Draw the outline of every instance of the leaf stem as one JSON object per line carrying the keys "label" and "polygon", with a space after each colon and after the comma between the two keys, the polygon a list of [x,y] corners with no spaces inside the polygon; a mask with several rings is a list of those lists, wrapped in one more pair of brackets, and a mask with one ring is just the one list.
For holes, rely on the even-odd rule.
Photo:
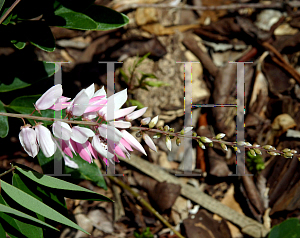
{"label": "leaf stem", "polygon": [[0,19],[0,25],[5,19],[11,12],[21,0],[16,0],[11,6],[3,15]]}

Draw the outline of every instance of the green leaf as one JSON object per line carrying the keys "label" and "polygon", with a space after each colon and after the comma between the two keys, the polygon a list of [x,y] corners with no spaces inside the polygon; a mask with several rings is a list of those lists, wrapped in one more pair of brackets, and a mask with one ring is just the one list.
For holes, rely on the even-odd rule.
{"label": "green leaf", "polygon": [[5,0],[0,0],[0,12],[5,2]]}
{"label": "green leaf", "polygon": [[129,23],[129,18],[125,15],[123,14],[106,7],[97,5],[92,5],[84,11],[82,12],[85,14],[95,21],[97,25],[97,27],[93,30],[109,30],[119,28]]}
{"label": "green leaf", "polygon": [[[30,231],[22,230],[22,228],[17,226],[20,224],[16,224],[17,220],[15,219],[20,218],[24,218],[47,227],[58,231],[58,229],[44,222],[39,220],[40,219],[35,218],[8,206],[8,205],[3,198],[1,194],[0,197],[0,217],[21,232],[21,234],[28,234],[32,233]],[[1,181],[1,186],[3,183],[3,181]],[[9,214],[13,215],[14,216],[6,215]],[[22,222],[23,224],[23,219]]]}
{"label": "green leaf", "polygon": [[[22,96],[15,99],[7,106],[7,109],[23,114],[31,114],[35,109],[33,105],[39,98],[42,95],[32,95],[30,96]],[[59,111],[54,111],[50,109],[46,110],[42,110],[41,112],[41,116],[37,111],[33,113],[34,116],[38,116],[45,117],[55,118],[55,113],[62,113],[61,117],[65,117],[65,110]],[[44,124],[45,126],[50,125],[54,124],[53,123],[52,121],[45,121],[41,120]],[[35,123],[32,119],[28,119],[29,122],[33,125],[35,125]]]}
{"label": "green leaf", "polygon": [[65,28],[75,29],[82,30],[93,30],[97,28],[97,23],[92,19],[84,14],[83,13],[74,11],[61,5],[61,6],[56,9],[53,16],[51,16],[47,18],[47,22],[51,25],[57,26]]}
{"label": "green leaf", "polygon": [[12,42],[17,49],[22,49],[26,46],[26,42],[16,41],[18,40],[12,40]]}
{"label": "green leaf", "polygon": [[[17,170],[14,171],[13,180],[13,186],[14,186],[20,189],[35,198],[52,208],[67,217],[68,217],[68,213],[65,202],[64,197],[56,190],[52,190],[47,187],[41,185],[32,181],[32,180],[25,176]],[[39,219],[44,221],[44,217],[38,214]]]}
{"label": "green leaf", "polygon": [[129,79],[129,78],[125,72],[120,68],[120,72],[122,76],[123,77],[125,82],[128,83]]}
{"label": "green leaf", "polygon": [[299,219],[297,218],[291,218],[287,220],[286,220],[278,225],[274,226],[271,230],[268,236],[268,238],[299,238],[300,236],[300,226]]}
{"label": "green leaf", "polygon": [[[2,238],[6,237],[6,233],[0,221],[0,237],[4,237]],[[0,10],[1,10],[1,9],[0,8]]]}
{"label": "green leaf", "polygon": [[154,87],[168,86],[170,85],[161,81],[144,81],[143,83],[149,86]]}
{"label": "green leaf", "polygon": [[4,63],[1,68],[1,73],[2,75],[0,85],[0,92],[6,92],[18,89],[27,87],[34,83],[47,78],[51,77],[55,72],[55,63],[47,63],[43,61],[31,62],[23,62],[17,65],[15,62],[11,62],[7,61],[5,65]]}
{"label": "green leaf", "polygon": [[142,103],[137,100],[132,99],[128,99],[128,100],[131,104],[133,106],[137,106],[137,109],[142,109],[144,106]]}
{"label": "green leaf", "polygon": [[55,41],[54,37],[50,28],[45,22],[41,21],[25,21],[27,22],[22,22],[19,27],[22,27],[24,33],[29,42],[39,48],[45,51],[49,52],[53,52],[55,49]]}
{"label": "green leaf", "polygon": [[65,217],[59,213],[43,203],[31,196],[19,189],[9,184],[2,180],[1,183],[1,187],[9,197],[10,197],[16,202],[20,205],[47,218],[74,228],[82,231],[90,235],[89,233],[80,227],[75,223]]}
{"label": "green leaf", "polygon": [[[7,136],[9,130],[8,117],[6,116],[0,116],[0,137],[3,138]],[[0,100],[0,112],[2,112],[6,113],[6,111],[2,102]]]}
{"label": "green leaf", "polygon": [[16,168],[18,171],[30,179],[39,184],[56,190],[59,190],[59,194],[62,196],[77,199],[91,200],[100,201],[107,201],[111,202],[112,200],[102,195],[74,184],[49,176],[38,173],[33,170],[29,168],[24,166],[20,167],[18,167],[22,165],[18,165]]}
{"label": "green leaf", "polygon": [[136,67],[140,65],[151,53],[152,52],[148,52],[148,53],[144,55],[144,56],[140,58],[136,64]]}
{"label": "green leaf", "polygon": [[[12,13],[10,13],[5,19],[2,23],[4,25],[8,25],[9,24],[12,17]],[[0,16],[1,17],[4,15],[9,8],[11,6],[7,6],[7,4],[4,8],[4,10],[3,10],[1,15]],[[1,9],[3,6],[2,4],[2,6]]]}

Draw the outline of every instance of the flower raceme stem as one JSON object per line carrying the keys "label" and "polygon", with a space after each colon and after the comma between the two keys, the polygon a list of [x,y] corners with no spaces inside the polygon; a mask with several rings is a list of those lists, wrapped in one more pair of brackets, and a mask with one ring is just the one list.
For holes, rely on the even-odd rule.
{"label": "flower raceme stem", "polygon": [[[40,122],[36,123],[32,128],[27,124],[21,127],[19,138],[22,146],[29,156],[34,157],[36,156],[40,148],[46,157],[51,157],[58,148],[62,154],[67,165],[74,168],[78,165],[70,159],[77,153],[85,160],[90,163],[99,158],[104,160],[106,164],[118,161],[116,155],[129,158],[133,148],[147,155],[144,149],[137,139],[125,130],[129,128],[133,130],[137,130],[145,142],[152,150],[157,152],[155,144],[148,133],[154,133],[153,138],[159,138],[165,135],[166,142],[166,146],[170,151],[172,146],[171,139],[175,138],[177,145],[180,145],[180,138],[188,137],[196,140],[202,149],[206,148],[204,144],[211,146],[215,143],[220,143],[223,150],[226,151],[228,146],[239,152],[239,146],[243,146],[247,149],[249,149],[251,154],[261,154],[261,149],[272,155],[281,155],[287,158],[293,157],[298,152],[287,148],[282,151],[278,151],[273,147],[268,145],[264,146],[257,145],[253,146],[248,142],[227,142],[221,140],[227,135],[220,133],[214,138],[209,138],[202,136],[198,136],[194,131],[191,135],[186,135],[194,128],[188,127],[181,131],[176,132],[167,125],[163,127],[154,128],[158,121],[158,116],[152,118],[148,117],[141,120],[141,127],[133,127],[131,122],[140,117],[146,112],[147,108],[143,108],[135,112],[136,106],[125,108],[121,108],[127,99],[127,91],[126,89],[115,94],[108,98],[103,86],[100,90],[95,92],[94,83],[85,89],[82,89],[71,102],[67,102],[71,99],[62,95],[62,86],[59,84],[52,87],[43,94],[35,103],[35,109],[39,111],[49,109],[57,111],[65,108],[69,119],[65,119],[47,118],[29,115],[6,113],[0,112],[0,116],[9,116],[28,119],[53,121],[52,130],[53,134]],[[107,111],[107,103],[114,99],[113,117],[108,116]],[[109,147],[115,154],[108,152]],[[77,123],[77,126],[70,126]]]}

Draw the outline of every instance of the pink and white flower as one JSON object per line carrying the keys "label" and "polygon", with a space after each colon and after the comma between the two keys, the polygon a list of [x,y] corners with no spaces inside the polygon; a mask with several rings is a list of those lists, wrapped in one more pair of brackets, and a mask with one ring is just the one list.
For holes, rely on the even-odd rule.
{"label": "pink and white flower", "polygon": [[42,151],[46,157],[51,157],[55,152],[57,148],[56,143],[55,145],[54,139],[49,129],[42,125],[44,123],[39,122],[34,126],[35,132],[36,130],[37,140],[39,145]]}
{"label": "pink and white flower", "polygon": [[27,124],[23,126],[22,125],[19,135],[19,139],[22,146],[29,156],[30,156],[34,158],[38,153],[39,149],[39,147],[37,143],[37,138],[36,131],[31,128],[30,129],[31,125]]}
{"label": "pink and white flower", "polygon": [[56,84],[49,89],[36,101],[35,106],[36,110],[44,110],[48,109],[54,105],[54,104],[57,100],[59,98],[62,96],[62,85],[60,84]]}

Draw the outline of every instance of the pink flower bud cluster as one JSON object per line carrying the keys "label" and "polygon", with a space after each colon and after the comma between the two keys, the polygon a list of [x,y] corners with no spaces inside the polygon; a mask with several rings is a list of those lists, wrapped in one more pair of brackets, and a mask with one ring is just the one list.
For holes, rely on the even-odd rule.
{"label": "pink flower bud cluster", "polygon": [[[78,167],[69,157],[73,158],[73,154],[78,153],[80,157],[90,163],[93,162],[92,158],[102,158],[108,166],[108,160],[112,163],[118,160],[116,154],[122,157],[130,158],[130,153],[134,148],[146,155],[145,151],[141,144],[129,133],[125,129],[131,127],[131,122],[146,113],[147,107],[136,111],[136,106],[121,109],[122,105],[127,101],[127,89],[119,92],[107,98],[104,87],[95,92],[94,84],[80,91],[73,100],[69,98],[62,96],[62,85],[58,84],[48,90],[36,101],[35,106],[37,111],[49,109],[58,111],[66,108],[66,113],[69,119],[81,117],[82,120],[87,121],[99,122],[98,126],[73,126],[67,123],[59,121],[55,121],[52,126],[52,132],[40,122],[31,128],[31,126],[27,124],[21,127],[19,138],[24,150],[32,157],[36,156],[40,148],[46,157],[52,157],[58,148],[65,159],[66,165],[73,167]],[[114,103],[114,117],[110,119],[107,113],[107,104],[111,99]],[[145,140],[149,143],[149,137],[144,137]],[[152,141],[151,148],[155,147]],[[108,151],[114,151],[114,154]]]}

